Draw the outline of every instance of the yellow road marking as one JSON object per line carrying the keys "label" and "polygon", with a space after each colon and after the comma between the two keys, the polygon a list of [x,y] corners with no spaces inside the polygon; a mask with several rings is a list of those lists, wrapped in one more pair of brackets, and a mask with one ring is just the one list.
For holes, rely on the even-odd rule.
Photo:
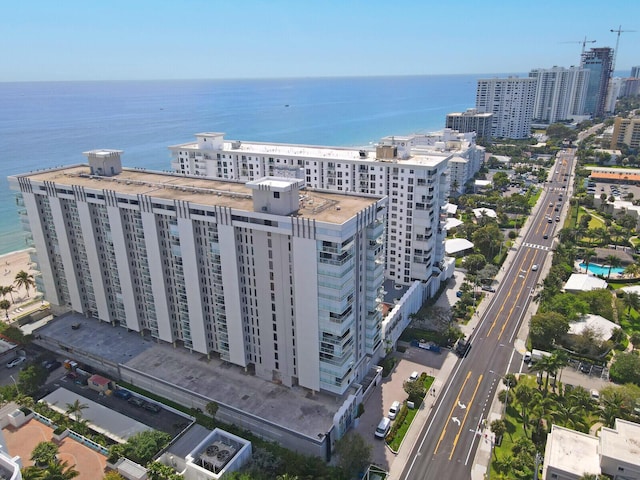
{"label": "yellow road marking", "polygon": [[438,448],[446,433],[447,427],[452,416],[454,410],[457,406],[461,394],[464,389],[467,382],[471,375],[471,371],[469,371],[461,388],[459,392],[455,402],[454,402],[449,415],[445,424],[444,428],[434,451],[434,455],[437,454]]}
{"label": "yellow road marking", "polygon": [[470,401],[467,405],[466,411],[462,421],[459,427],[458,432],[455,438],[453,443],[453,447],[450,455],[448,460],[451,460],[453,455],[459,439],[460,433],[464,427],[471,405],[472,405],[478,390],[481,381],[483,377],[482,373],[478,379],[476,387],[475,387],[473,395]]}

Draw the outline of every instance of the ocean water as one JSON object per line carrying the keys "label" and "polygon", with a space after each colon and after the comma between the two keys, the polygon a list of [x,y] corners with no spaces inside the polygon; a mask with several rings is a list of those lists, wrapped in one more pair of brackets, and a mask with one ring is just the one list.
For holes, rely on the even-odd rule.
{"label": "ocean water", "polygon": [[99,148],[123,149],[123,166],[160,170],[170,170],[170,156],[166,146],[193,140],[196,132],[224,132],[227,139],[318,145],[359,146],[375,143],[383,136],[435,131],[444,128],[446,113],[474,107],[477,75],[237,80],[146,81],[130,82],[52,82],[0,83],[0,255],[26,247],[15,203],[15,192],[8,190],[7,176],[39,169],[85,162],[83,151]]}

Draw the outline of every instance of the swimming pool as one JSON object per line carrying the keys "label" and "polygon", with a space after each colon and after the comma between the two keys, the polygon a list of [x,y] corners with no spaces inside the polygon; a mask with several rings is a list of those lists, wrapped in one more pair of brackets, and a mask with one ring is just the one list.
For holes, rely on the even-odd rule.
{"label": "swimming pool", "polygon": [[[596,275],[606,276],[609,275],[609,268],[610,267],[592,263],[589,263],[588,270]],[[614,267],[610,269],[612,275],[622,273],[625,269],[621,267]],[[585,263],[580,263],[579,266],[584,269],[586,265]]]}

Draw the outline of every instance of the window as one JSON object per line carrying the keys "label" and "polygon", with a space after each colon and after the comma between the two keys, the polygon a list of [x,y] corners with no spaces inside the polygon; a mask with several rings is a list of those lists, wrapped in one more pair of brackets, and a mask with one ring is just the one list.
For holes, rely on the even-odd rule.
{"label": "window", "polygon": [[273,197],[276,198],[280,198],[280,192],[273,192]]}

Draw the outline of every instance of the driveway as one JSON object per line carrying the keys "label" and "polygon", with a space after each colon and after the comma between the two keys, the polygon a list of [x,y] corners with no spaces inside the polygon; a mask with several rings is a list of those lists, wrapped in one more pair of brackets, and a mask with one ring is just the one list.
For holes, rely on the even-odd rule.
{"label": "driveway", "polygon": [[[384,378],[379,386],[375,388],[364,404],[364,412],[359,419],[358,425],[355,429],[372,447],[372,462],[389,472],[396,455],[388,448],[383,440],[374,436],[374,432],[381,419],[387,415],[391,404],[395,401],[403,401],[408,397],[403,388],[403,384],[414,371],[436,377],[448,356],[453,354],[448,350],[444,350],[439,354],[415,347],[410,347],[403,353],[395,352],[394,357],[398,360],[396,366],[388,377]],[[411,428],[417,428],[413,424]]]}

